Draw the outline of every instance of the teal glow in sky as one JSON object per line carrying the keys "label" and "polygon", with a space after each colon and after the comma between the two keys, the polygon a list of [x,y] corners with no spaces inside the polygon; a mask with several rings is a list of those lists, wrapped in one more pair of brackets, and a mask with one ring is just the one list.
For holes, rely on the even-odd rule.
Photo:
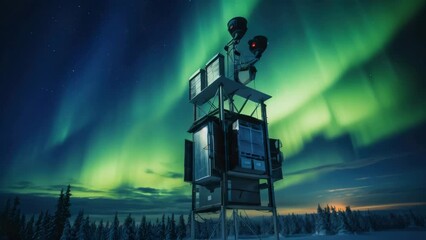
{"label": "teal glow in sky", "polygon": [[[192,137],[185,132],[192,123],[192,107],[187,100],[188,78],[222,48],[231,39],[225,25],[234,15],[248,18],[248,31],[240,46],[243,55],[251,55],[245,48],[245,42],[256,35],[268,35],[269,45],[257,67],[257,80],[249,85],[272,96],[267,102],[270,136],[283,139],[286,158],[284,165],[285,180],[277,184],[277,200],[281,212],[313,209],[318,203],[349,204],[355,207],[411,206],[426,205],[423,181],[425,139],[426,101],[424,97],[424,31],[419,28],[426,2],[420,0],[406,1],[224,1],[129,1],[125,3],[110,1],[99,3],[2,3],[1,26],[7,37],[1,40],[0,67],[2,108],[0,162],[1,166],[0,191],[4,194],[24,194],[35,197],[56,195],[62,185],[74,185],[74,197],[83,200],[87,198],[120,208],[120,201],[132,203],[132,211],[164,211],[151,205],[161,202],[173,210],[189,207],[190,186],[182,181],[183,165],[183,139]],[[94,204],[86,203],[87,213]],[[92,211],[102,214],[102,207]],[[383,194],[370,194],[383,189]],[[399,193],[388,197],[391,191]]]}

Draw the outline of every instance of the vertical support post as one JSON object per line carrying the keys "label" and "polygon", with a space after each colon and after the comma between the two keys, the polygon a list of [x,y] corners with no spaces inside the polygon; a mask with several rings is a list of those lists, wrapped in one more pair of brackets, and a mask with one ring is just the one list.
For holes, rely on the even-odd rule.
{"label": "vertical support post", "polygon": [[237,209],[233,209],[233,213],[234,227],[235,236],[235,240],[238,240],[239,236],[238,218],[238,211]]}
{"label": "vertical support post", "polygon": [[262,118],[264,125],[264,127],[267,152],[268,160],[267,158],[268,170],[268,176],[267,180],[268,182],[268,186],[269,204],[272,209],[273,221],[274,233],[277,240],[279,240],[279,237],[277,221],[277,215],[274,190],[274,185],[272,177],[272,168],[271,157],[269,141],[268,124],[267,119],[266,106],[262,100],[261,105]]}
{"label": "vertical support post", "polygon": [[193,104],[193,115],[194,123],[197,119],[197,108],[196,104]]}
{"label": "vertical support post", "polygon": [[224,111],[224,103],[223,90],[223,86],[221,83],[219,86],[219,118],[222,124],[223,124],[225,120]]}
{"label": "vertical support post", "polygon": [[226,126],[224,109],[224,105],[223,86],[221,83],[219,86],[219,117],[223,128],[224,138],[224,158],[223,158],[225,162],[224,167],[225,168],[222,174],[221,187],[222,198],[221,201],[221,231],[222,239],[225,240],[227,239],[226,218],[226,213],[227,191],[227,162],[228,158],[227,155],[228,155],[227,151],[226,130]]}
{"label": "vertical support post", "polygon": [[195,214],[193,209],[190,214],[191,214],[191,230],[190,228],[191,234],[191,239],[195,239]]}
{"label": "vertical support post", "polygon": [[[195,218],[196,200],[196,187],[194,179],[192,179],[192,209],[190,213],[191,215],[191,230],[190,228],[191,234],[191,239],[195,239]],[[195,104],[193,104],[193,115],[194,123],[197,119],[197,105]],[[195,176],[194,171],[195,171],[194,164],[192,167],[192,176]]]}

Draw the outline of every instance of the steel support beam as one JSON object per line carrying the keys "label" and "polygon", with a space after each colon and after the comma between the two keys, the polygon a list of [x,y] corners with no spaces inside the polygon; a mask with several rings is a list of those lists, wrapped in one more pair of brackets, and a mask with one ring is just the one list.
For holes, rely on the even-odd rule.
{"label": "steel support beam", "polygon": [[226,218],[226,214],[227,192],[227,170],[228,154],[226,144],[227,144],[226,133],[226,124],[224,112],[224,96],[223,85],[219,85],[219,116],[222,126],[224,133],[224,147],[225,145],[224,154],[225,168],[223,174],[222,173],[221,188],[222,193],[221,206],[221,231],[222,239],[225,240],[227,239]]}
{"label": "steel support beam", "polygon": [[267,161],[269,174],[267,179],[269,187],[268,186],[269,203],[272,208],[273,222],[274,232],[276,239],[277,240],[279,240],[278,226],[277,223],[277,215],[275,199],[274,187],[274,183],[272,177],[272,168],[271,157],[269,139],[268,126],[267,117],[266,106],[263,101],[260,103],[261,107],[262,119],[264,124],[265,134],[266,140],[266,146],[268,157]]}

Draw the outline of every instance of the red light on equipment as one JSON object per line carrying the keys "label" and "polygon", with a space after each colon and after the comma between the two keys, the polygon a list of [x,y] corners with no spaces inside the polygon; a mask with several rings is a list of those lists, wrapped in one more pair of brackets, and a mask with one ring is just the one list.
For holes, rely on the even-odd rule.
{"label": "red light on equipment", "polygon": [[236,39],[237,43],[243,37],[247,30],[247,21],[245,18],[241,17],[235,17],[228,22],[228,30],[231,35],[235,41]]}
{"label": "red light on equipment", "polygon": [[249,46],[249,50],[254,54],[256,58],[260,58],[261,57],[263,52],[266,50],[268,42],[267,43],[267,38],[264,36],[255,36],[254,38],[248,41]]}

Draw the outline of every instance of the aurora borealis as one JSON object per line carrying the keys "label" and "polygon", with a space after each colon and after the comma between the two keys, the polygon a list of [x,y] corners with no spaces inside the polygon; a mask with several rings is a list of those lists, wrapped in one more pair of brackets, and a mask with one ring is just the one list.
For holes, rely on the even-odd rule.
{"label": "aurora borealis", "polygon": [[[188,78],[201,67],[231,39],[225,25],[231,17],[242,16],[248,19],[248,31],[240,47],[244,55],[250,55],[244,44],[255,35],[266,35],[270,45],[256,66],[258,70],[256,81],[249,85],[272,96],[267,102],[270,136],[282,139],[284,146],[284,180],[275,185],[279,212],[305,212],[315,208],[317,204],[351,205],[356,209],[382,209],[426,206],[425,172],[426,127],[425,68],[426,41],[424,26],[426,2],[422,0],[400,1],[257,1],[253,0],[213,1],[130,1],[6,1],[1,3],[0,77],[1,81],[0,196],[18,195],[43,205],[43,199],[55,198],[63,186],[69,184],[73,186],[74,208],[85,208],[87,213],[102,215],[117,211],[156,214],[165,211],[188,212],[190,204],[190,186],[183,182],[183,143],[192,120],[192,107],[188,102]],[[28,211],[40,212],[29,207]]]}

